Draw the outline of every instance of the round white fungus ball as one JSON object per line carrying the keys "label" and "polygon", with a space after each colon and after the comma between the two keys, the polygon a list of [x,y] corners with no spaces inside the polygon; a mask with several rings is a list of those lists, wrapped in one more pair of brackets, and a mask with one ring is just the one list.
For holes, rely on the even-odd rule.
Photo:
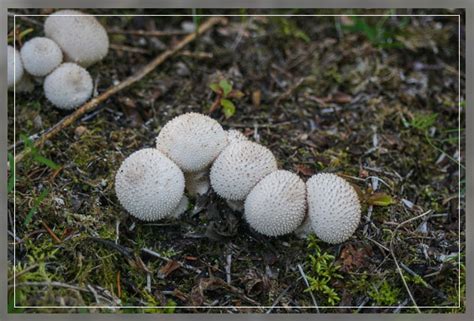
{"label": "round white fungus ball", "polygon": [[345,180],[337,175],[325,173],[314,175],[307,181],[308,212],[313,229],[318,238],[328,243],[335,244],[343,242],[349,238],[355,231],[359,224],[361,216],[361,207],[357,193],[353,187]]}
{"label": "round white fungus ball", "polygon": [[56,42],[63,51],[65,56],[65,60],[74,62],[84,67],[87,67],[101,60],[107,55],[109,46],[109,39],[106,31],[103,26],[99,23],[95,17],[86,15],[80,11],[72,10],[60,10],[50,15],[46,20],[44,26],[45,35]]}
{"label": "round white fungus ball", "polygon": [[152,148],[147,148],[135,152],[125,159],[117,172],[115,180],[115,189],[118,199],[123,207],[132,215],[142,220],[147,221],[158,220],[178,213],[182,208],[177,209],[181,201],[187,201],[187,199],[183,200],[184,192],[184,176],[181,170],[169,159],[156,149]]}
{"label": "round white fungus ball", "polygon": [[43,86],[46,97],[52,104],[59,108],[68,110],[76,108],[87,101],[91,96],[93,89],[93,82],[89,72],[77,64],[71,63],[63,63],[45,78]]}
{"label": "round white fungus ball", "polygon": [[228,144],[231,144],[237,142],[244,141],[248,141],[247,137],[240,132],[240,131],[234,129],[230,129],[226,131],[226,132]]}
{"label": "round white fungus ball", "polygon": [[222,152],[214,162],[211,168],[210,175],[211,186],[218,195],[228,200],[244,200],[252,188],[264,177],[272,172],[277,170],[277,162],[270,150],[263,146],[250,141],[242,141],[228,145]]}
{"label": "round white fungus ball", "polygon": [[296,230],[303,220],[306,212],[306,185],[296,174],[283,170],[278,170],[268,175],[259,182],[250,192],[245,201],[245,219],[253,229],[262,234],[269,236],[278,236],[290,233]]}
{"label": "round white fungus ball", "polygon": [[31,75],[37,77],[42,77],[48,74],[61,64],[63,58],[62,51],[56,43],[50,39],[42,37],[36,37],[24,43],[20,53],[25,70]]}
{"label": "round white fungus ball", "polygon": [[14,84],[18,84],[22,78],[24,73],[24,69],[20,54],[14,47],[8,45],[7,58],[8,62],[7,66],[8,78],[7,76],[8,86],[9,89],[13,89]]}
{"label": "round white fungus ball", "polygon": [[171,120],[162,128],[156,140],[156,144],[157,148],[172,160],[185,172],[195,172],[202,171],[211,164],[227,144],[226,133],[217,121],[207,116],[197,113],[186,113]]}

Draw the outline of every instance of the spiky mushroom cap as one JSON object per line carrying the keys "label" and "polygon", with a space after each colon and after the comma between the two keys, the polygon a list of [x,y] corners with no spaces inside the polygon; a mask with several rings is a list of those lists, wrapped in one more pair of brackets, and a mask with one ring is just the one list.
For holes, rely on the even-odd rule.
{"label": "spiky mushroom cap", "polygon": [[156,149],[152,148],[147,148],[135,152],[125,159],[117,172],[115,180],[115,188],[116,194],[122,206],[132,215],[142,220],[147,221],[159,220],[177,213],[176,211],[184,194],[184,175],[177,165]]}
{"label": "spiky mushroom cap", "polygon": [[43,37],[36,37],[25,42],[20,52],[25,70],[31,75],[37,77],[43,77],[51,72],[61,64],[63,57],[62,51],[59,47],[53,40]]}
{"label": "spiky mushroom cap", "polygon": [[54,105],[59,108],[69,110],[76,108],[87,101],[90,97],[93,90],[93,82],[89,72],[80,66],[74,63],[63,63],[50,74],[46,77],[43,85],[46,98]]}
{"label": "spiky mushroom cap", "polygon": [[250,141],[242,141],[228,145],[213,163],[210,173],[210,179],[211,185],[216,193],[225,199],[230,200],[244,200],[253,187],[264,177],[272,172],[277,170],[277,162],[270,150],[263,146]]}
{"label": "spiky mushroom cap", "polygon": [[343,242],[350,238],[357,228],[361,217],[361,205],[356,191],[346,180],[334,174],[320,173],[311,177],[307,182],[308,213],[310,218],[313,229],[318,238],[328,243],[335,244]]}
{"label": "spiky mushroom cap", "polygon": [[279,170],[269,174],[258,183],[252,190],[245,200],[245,218],[249,225],[258,232],[268,236],[278,236],[290,233],[296,230],[300,225],[305,217],[306,207],[306,185],[296,174],[283,170]]}
{"label": "spiky mushroom cap", "polygon": [[22,78],[24,73],[24,69],[20,54],[13,46],[8,46],[7,57],[8,63],[7,67],[8,75],[8,88],[11,89],[13,88],[14,84],[18,84]]}
{"label": "spiky mushroom cap", "polygon": [[227,144],[226,133],[217,121],[207,116],[197,113],[186,113],[175,118],[168,122],[161,130],[156,140],[157,149],[161,151],[177,164],[184,172],[197,172],[203,170],[211,164]]}
{"label": "spiky mushroom cap", "polygon": [[46,20],[44,26],[45,35],[57,43],[64,53],[66,61],[74,62],[84,67],[88,67],[101,60],[107,55],[109,46],[109,41],[107,33],[103,26],[99,23],[95,17],[87,15],[79,11],[73,10],[60,10],[50,15]]}
{"label": "spiky mushroom cap", "polygon": [[239,131],[235,129],[228,129],[226,132],[228,144],[231,144],[237,142],[244,141],[248,141],[248,139],[244,134]]}

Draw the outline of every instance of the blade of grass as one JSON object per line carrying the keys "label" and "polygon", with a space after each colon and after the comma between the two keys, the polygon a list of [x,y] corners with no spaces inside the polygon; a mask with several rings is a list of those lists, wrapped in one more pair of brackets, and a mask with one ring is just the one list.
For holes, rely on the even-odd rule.
{"label": "blade of grass", "polygon": [[46,196],[48,195],[49,191],[48,189],[44,189],[39,196],[35,201],[33,206],[30,210],[25,218],[24,223],[24,225],[28,225],[30,222],[34,214],[36,213],[39,206]]}

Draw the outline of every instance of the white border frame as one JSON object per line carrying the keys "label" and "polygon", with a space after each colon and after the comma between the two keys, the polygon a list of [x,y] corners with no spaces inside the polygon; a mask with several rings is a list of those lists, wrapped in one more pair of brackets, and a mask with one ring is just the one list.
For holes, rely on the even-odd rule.
{"label": "white border frame", "polygon": [[[419,306],[415,305],[409,306],[312,306],[295,306],[291,308],[306,309],[393,309],[399,308],[404,309],[461,309],[461,175],[461,84],[461,15],[451,14],[200,14],[196,16],[203,17],[270,17],[274,16],[281,17],[340,17],[344,16],[351,17],[357,16],[366,17],[402,16],[413,17],[425,16],[442,17],[458,17],[458,128],[458,149],[459,155],[457,159],[458,163],[458,261],[458,304],[455,306]],[[43,309],[109,309],[113,310],[118,309],[157,309],[170,308],[167,306],[17,306],[16,303],[16,196],[16,179],[13,191],[13,231],[14,236],[13,245],[13,300],[15,309]],[[267,309],[288,308],[285,306],[265,306],[175,306],[174,309],[239,309]],[[82,15],[56,15],[59,16],[83,16],[108,17],[119,17],[123,16],[134,17],[194,17],[194,14],[182,14],[178,15],[168,14],[151,14],[147,15],[139,14],[86,14]],[[13,147],[14,157],[16,157],[16,89],[15,56],[14,54],[13,65],[14,70],[13,101],[14,108],[13,119]],[[16,17],[47,17],[47,14],[33,14],[29,15],[19,14],[13,14],[13,30],[16,31]],[[16,32],[13,32],[13,46],[16,51]],[[16,162],[14,162],[14,168],[13,172],[16,177]]]}

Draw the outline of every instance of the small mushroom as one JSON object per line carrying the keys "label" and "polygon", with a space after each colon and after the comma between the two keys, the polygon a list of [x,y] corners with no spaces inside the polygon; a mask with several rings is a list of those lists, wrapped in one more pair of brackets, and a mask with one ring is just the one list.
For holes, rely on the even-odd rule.
{"label": "small mushroom", "polygon": [[[185,173],[186,189],[191,196],[202,195],[206,194],[210,187],[209,174],[209,167],[207,167],[203,170],[198,172],[191,172]],[[236,142],[245,141],[249,140],[239,131],[234,129],[230,129],[225,131],[227,139],[227,144],[231,144]],[[232,209],[236,211],[241,211],[243,208],[243,201],[228,201],[227,202]]]}
{"label": "small mushroom", "polygon": [[36,37],[26,42],[25,42],[20,52],[25,70],[31,75],[37,77],[43,77],[51,72],[61,64],[63,57],[62,52],[58,45],[53,40],[43,37]]}
{"label": "small mushroom", "polygon": [[76,108],[87,101],[91,96],[93,89],[93,82],[89,72],[80,66],[74,63],[63,63],[45,78],[43,86],[46,97],[52,104],[59,108],[69,110]]}
{"label": "small mushroom", "polygon": [[277,170],[277,163],[273,154],[266,147],[250,141],[242,141],[228,145],[217,158],[212,165],[210,173],[210,179],[211,185],[215,192],[223,198],[227,200],[234,200],[232,201],[244,200],[253,187],[264,177],[272,172]]}
{"label": "small mushroom", "polygon": [[147,221],[157,220],[177,214],[183,208],[178,208],[184,196],[184,175],[177,165],[159,151],[153,148],[146,148],[133,153],[123,161],[116,175],[115,182],[115,189],[118,199],[123,207],[132,215],[142,220]]}
{"label": "small mushroom", "polygon": [[106,31],[94,16],[87,15],[79,11],[73,10],[60,10],[50,15],[46,20],[44,24],[45,35],[57,43],[64,53],[65,60],[74,62],[84,67],[88,67],[101,60],[107,55],[109,47],[109,39]]}
{"label": "small mushroom", "polygon": [[205,170],[215,159],[227,144],[227,140],[225,132],[219,123],[215,120],[207,116],[197,113],[186,113],[171,120],[162,128],[156,140],[157,149],[161,151],[177,164],[184,172],[199,172]]}
{"label": "small mushroom", "polygon": [[306,212],[306,184],[295,174],[285,170],[279,170],[269,174],[258,183],[250,192],[245,201],[245,208],[244,217],[251,227],[260,233],[269,236],[278,236],[290,233],[296,230],[303,220]]}
{"label": "small mushroom", "polygon": [[13,46],[8,46],[7,57],[8,63],[7,67],[8,75],[8,89],[12,90],[14,86],[20,82],[23,77],[24,73],[24,69],[20,54]]}
{"label": "small mushroom", "polygon": [[357,193],[353,187],[344,179],[334,174],[322,173],[312,176],[307,182],[308,212],[312,227],[317,237],[325,242],[333,244],[341,243],[350,238],[357,228],[359,224],[361,216],[361,207]]}

